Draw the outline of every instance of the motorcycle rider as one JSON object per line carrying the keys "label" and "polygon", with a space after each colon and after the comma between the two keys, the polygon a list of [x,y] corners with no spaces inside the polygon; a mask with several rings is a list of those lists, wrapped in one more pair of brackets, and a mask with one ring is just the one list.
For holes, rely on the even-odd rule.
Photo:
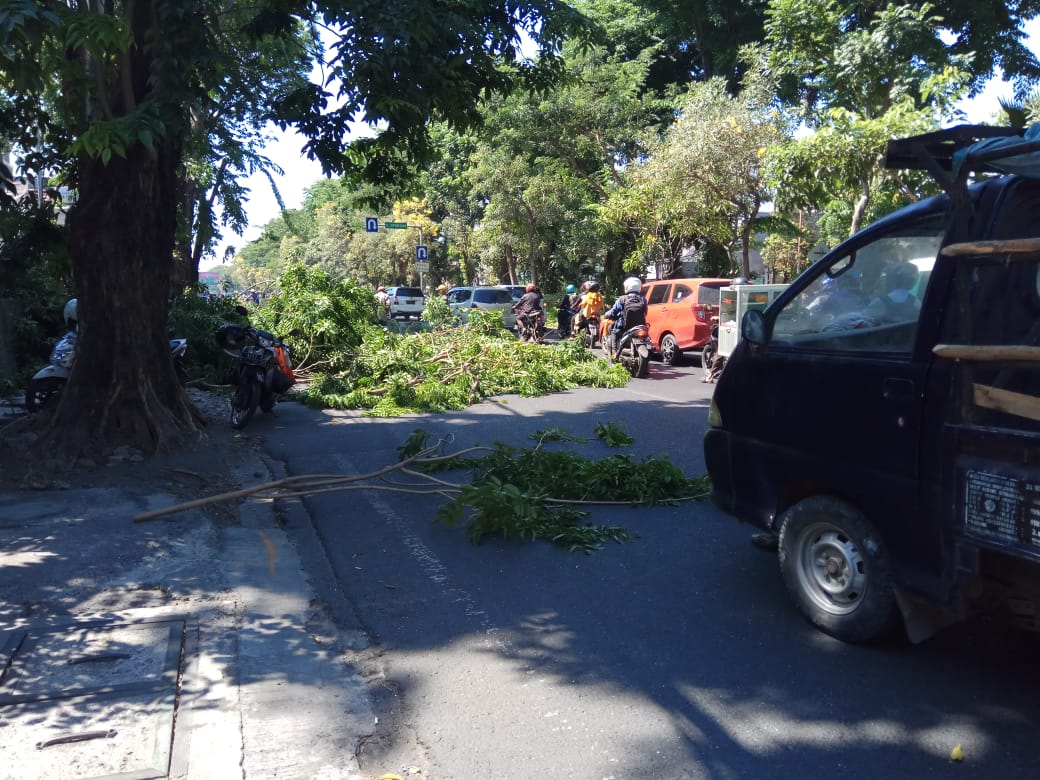
{"label": "motorcycle rider", "polygon": [[616,349],[619,335],[633,327],[646,324],[647,302],[640,292],[642,285],[641,281],[634,276],[624,279],[623,286],[624,293],[615,302],[605,316],[615,322],[611,327],[612,349]]}
{"label": "motorcycle rider", "polygon": [[580,290],[575,297],[575,304],[573,308],[572,328],[574,335],[578,334],[584,327],[584,316],[582,313],[582,305],[590,287],[591,281],[584,281]]}
{"label": "motorcycle rider", "polygon": [[580,333],[584,331],[590,319],[600,317],[605,307],[604,299],[599,290],[599,282],[591,281],[586,283],[587,287],[579,302],[575,325],[575,333]]}
{"label": "motorcycle rider", "polygon": [[572,321],[578,301],[577,288],[572,284],[568,284],[565,289],[565,293],[560,302],[557,312],[557,330],[561,339],[568,338],[571,334]]}
{"label": "motorcycle rider", "polygon": [[380,324],[386,324],[388,320],[388,316],[390,308],[390,299],[385,287],[380,285],[375,293],[377,316]]}
{"label": "motorcycle rider", "polygon": [[523,339],[525,331],[531,333],[533,338],[537,338],[537,324],[538,316],[543,314],[543,299],[538,286],[532,283],[525,286],[525,294],[512,306],[512,311],[517,315],[518,331]]}

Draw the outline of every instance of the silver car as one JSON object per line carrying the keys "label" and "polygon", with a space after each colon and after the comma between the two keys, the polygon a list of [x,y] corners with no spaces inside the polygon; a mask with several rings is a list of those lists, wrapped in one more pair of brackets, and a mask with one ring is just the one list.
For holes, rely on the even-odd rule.
{"label": "silver car", "polygon": [[498,287],[508,290],[511,294],[515,302],[517,300],[525,293],[525,286],[521,285],[498,285]]}
{"label": "silver car", "polygon": [[515,326],[515,316],[512,312],[512,307],[515,301],[509,290],[499,287],[455,287],[447,292],[447,301],[450,308],[457,313],[462,322],[468,322],[469,312],[475,309],[501,311],[505,327],[512,330]]}
{"label": "silver car", "polygon": [[407,319],[411,318],[420,319],[425,306],[425,297],[421,289],[414,287],[391,287],[386,290],[390,303],[389,316],[394,319]]}

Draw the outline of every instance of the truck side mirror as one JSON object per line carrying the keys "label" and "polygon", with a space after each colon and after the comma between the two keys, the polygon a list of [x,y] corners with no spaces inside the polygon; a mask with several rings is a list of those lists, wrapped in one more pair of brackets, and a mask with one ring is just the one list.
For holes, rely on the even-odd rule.
{"label": "truck side mirror", "polygon": [[752,309],[746,312],[742,318],[741,327],[741,337],[747,340],[752,344],[759,347],[765,345],[768,339],[768,335],[766,321],[761,311]]}

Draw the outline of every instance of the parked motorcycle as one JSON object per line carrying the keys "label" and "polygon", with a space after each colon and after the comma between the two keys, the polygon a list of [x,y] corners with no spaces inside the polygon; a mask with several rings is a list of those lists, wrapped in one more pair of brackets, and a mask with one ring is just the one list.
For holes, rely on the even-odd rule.
{"label": "parked motorcycle", "polygon": [[233,428],[242,429],[250,422],[258,406],[264,412],[272,412],[277,395],[287,392],[295,382],[290,359],[290,350],[283,340],[266,331],[231,323],[224,323],[216,332],[217,342],[225,351],[239,362],[235,389],[231,401],[230,423]]}
{"label": "parked motorcycle", "polygon": [[532,314],[518,314],[516,318],[517,331],[521,341],[524,342],[540,343],[543,341],[546,331],[544,312],[540,310]]}
{"label": "parked motorcycle", "polygon": [[605,345],[610,362],[620,362],[634,378],[645,378],[649,373],[649,361],[653,346],[649,336],[649,326],[642,324],[628,329],[619,336],[612,334],[609,338],[609,344]]}
{"label": "parked motorcycle", "polygon": [[[31,413],[38,411],[55,402],[67,383],[74,359],[78,336],[77,299],[72,299],[66,305],[64,311],[65,326],[69,329],[53,348],[46,365],[33,375],[28,385],[25,395],[25,408]],[[176,373],[181,383],[185,382],[187,378],[182,363],[187,347],[187,339],[171,339],[169,343]]]}

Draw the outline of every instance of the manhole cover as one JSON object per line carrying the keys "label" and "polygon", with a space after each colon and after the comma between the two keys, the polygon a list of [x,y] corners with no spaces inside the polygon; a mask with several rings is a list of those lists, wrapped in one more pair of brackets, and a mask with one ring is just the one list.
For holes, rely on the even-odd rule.
{"label": "manhole cover", "polygon": [[0,777],[94,778],[106,776],[140,780],[168,775],[177,690],[187,618],[167,616],[150,620],[76,622],[59,626],[29,627],[10,633],[0,652]]}

